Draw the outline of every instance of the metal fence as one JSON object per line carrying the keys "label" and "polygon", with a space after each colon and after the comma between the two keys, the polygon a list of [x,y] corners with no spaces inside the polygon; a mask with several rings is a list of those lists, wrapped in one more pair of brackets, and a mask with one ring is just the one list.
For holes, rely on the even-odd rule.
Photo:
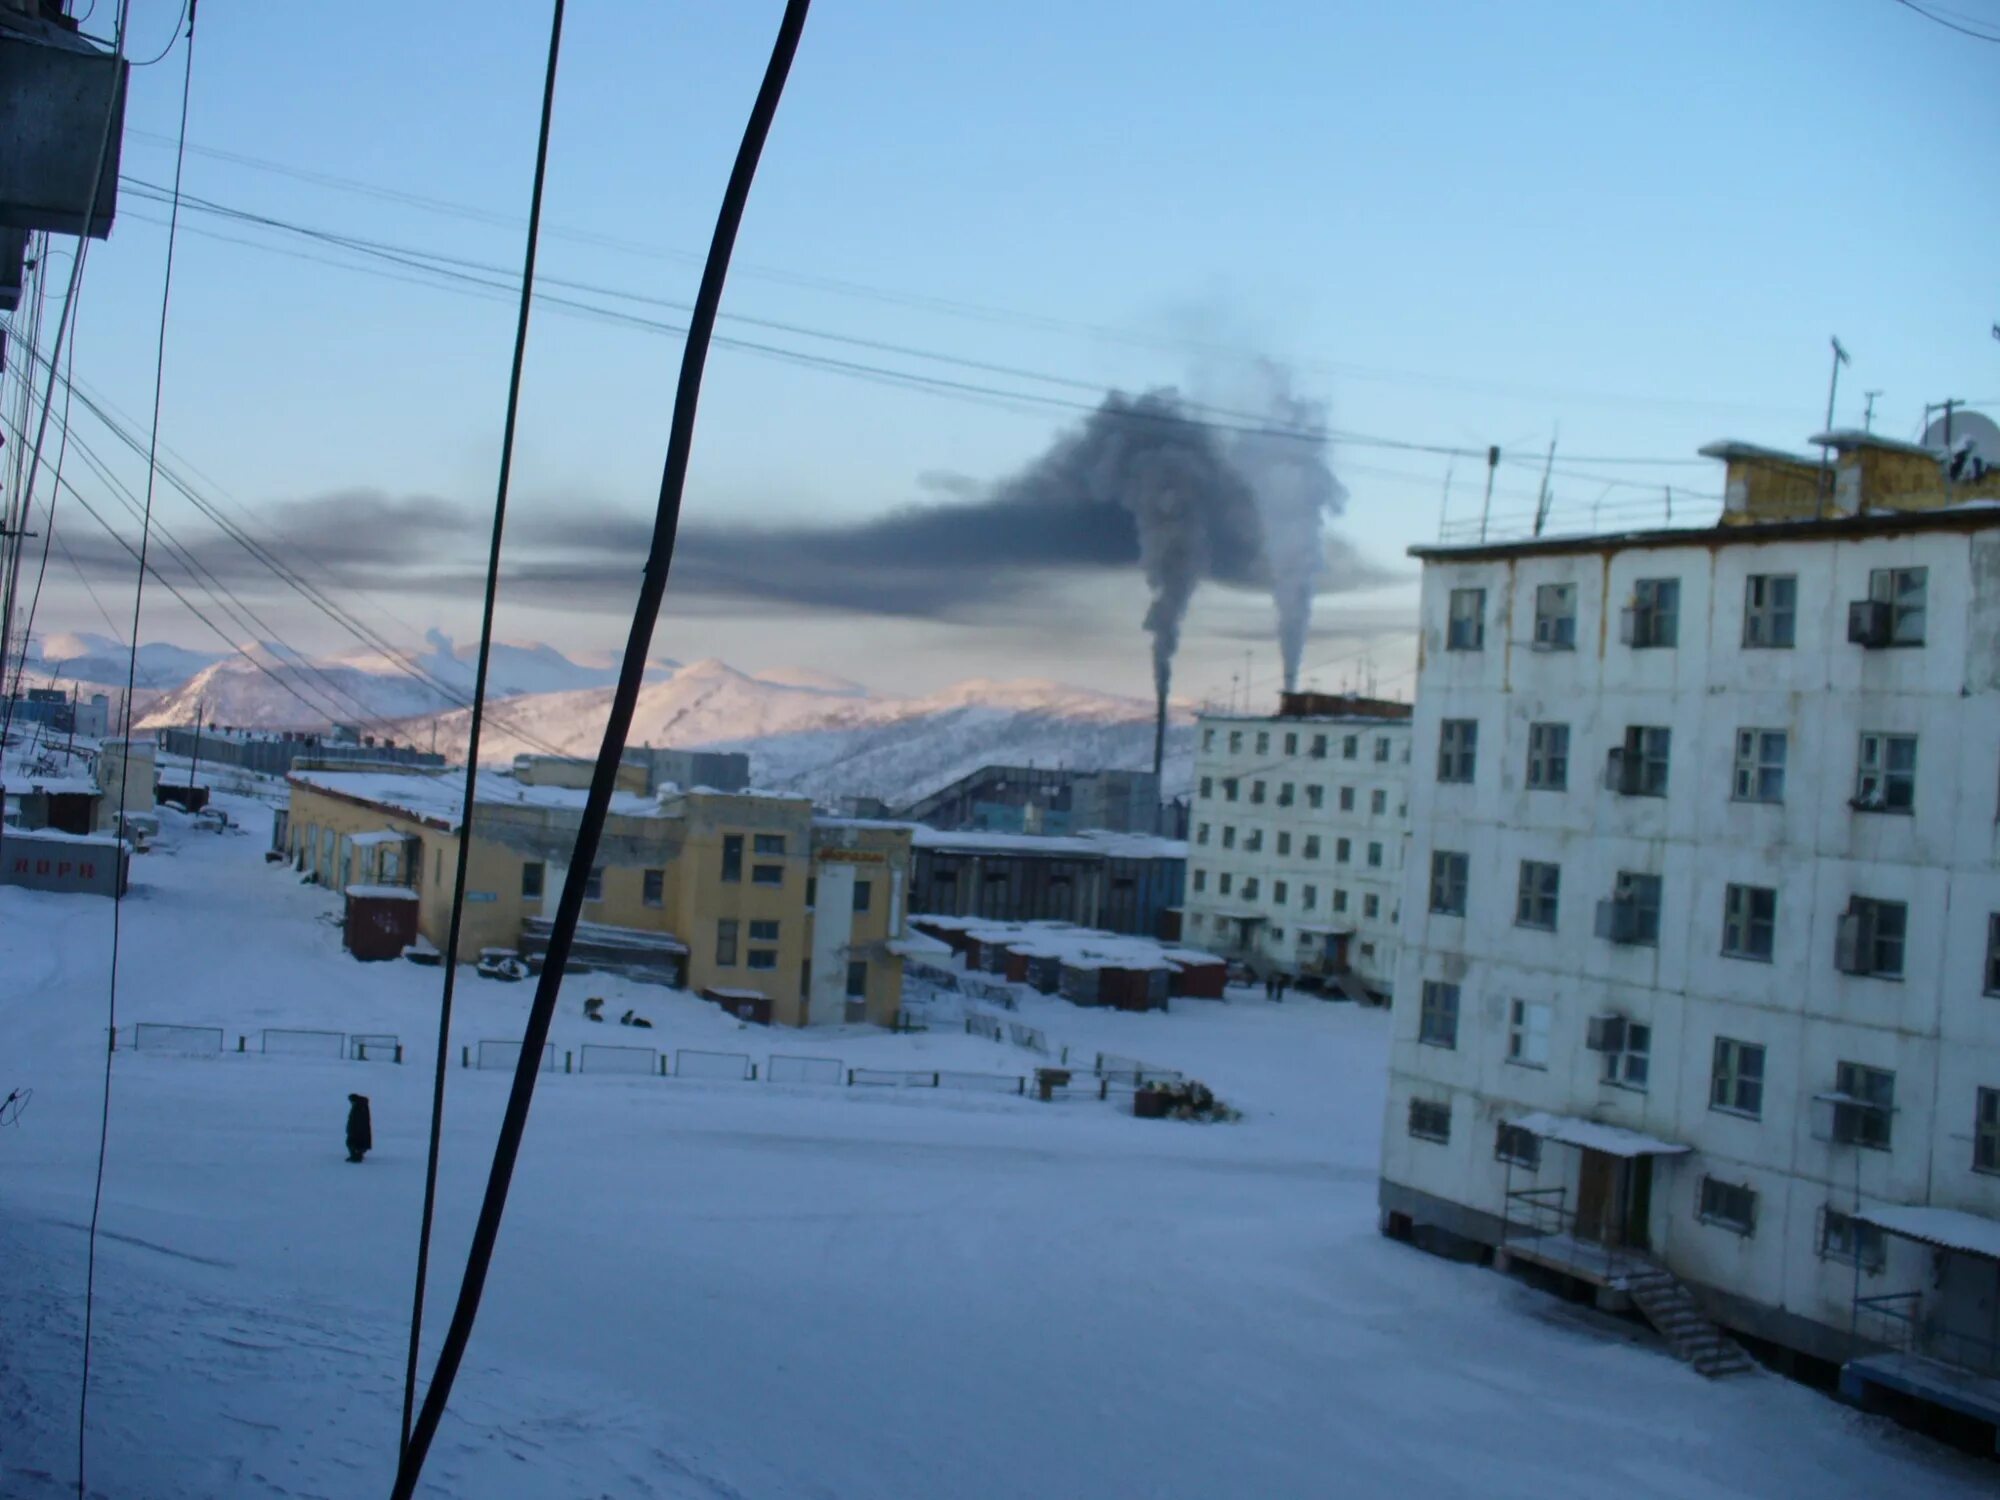
{"label": "metal fence", "polygon": [[1018,999],[1010,983],[966,976],[960,983],[964,992],[1011,1010],[1018,1008]]}
{"label": "metal fence", "polygon": [[841,1086],[843,1079],[844,1065],[841,1059],[775,1054],[769,1057],[765,1077],[767,1082]]}
{"label": "metal fence", "polygon": [[734,1081],[753,1081],[758,1074],[749,1054],[682,1049],[675,1054],[674,1077]]}
{"label": "metal fence", "polygon": [[653,1048],[610,1044],[583,1044],[579,1050],[578,1072],[613,1073],[632,1075],[651,1075],[660,1071],[658,1049]]}
{"label": "metal fence", "polygon": [[935,1074],[935,1087],[1023,1095],[1026,1091],[1026,1077],[1017,1075],[1004,1075],[969,1072],[940,1071]]}
{"label": "metal fence", "polygon": [[1049,1055],[1050,1049],[1046,1036],[1040,1029],[1018,1022],[1009,1022],[1008,1027],[1009,1037],[1014,1044],[1044,1056]]}
{"label": "metal fence", "polygon": [[[518,1067],[523,1043],[518,1040],[481,1040],[476,1045],[475,1066],[481,1070],[513,1070]],[[539,1071],[554,1072],[556,1063],[555,1049],[553,1043],[544,1043]]]}
{"label": "metal fence", "polygon": [[325,1057],[335,1059],[342,1058],[346,1050],[346,1034],[336,1031],[283,1028],[266,1028],[260,1034],[260,1050],[266,1054]]}
{"label": "metal fence", "polygon": [[392,1061],[398,1063],[402,1062],[402,1045],[399,1036],[394,1034],[353,1034],[347,1037],[347,1055],[351,1061]]}
{"label": "metal fence", "polygon": [[937,1088],[939,1075],[934,1071],[897,1070],[868,1068],[847,1069],[847,1082],[849,1086],[866,1086],[908,1088]]}
{"label": "metal fence", "polygon": [[220,1054],[225,1049],[223,1028],[140,1022],[133,1027],[133,1045],[135,1049],[173,1052],[191,1055]]}
{"label": "metal fence", "polygon": [[969,1012],[964,1018],[964,1027],[967,1034],[984,1037],[997,1042],[1002,1040],[1002,1023],[999,1018],[978,1012]]}

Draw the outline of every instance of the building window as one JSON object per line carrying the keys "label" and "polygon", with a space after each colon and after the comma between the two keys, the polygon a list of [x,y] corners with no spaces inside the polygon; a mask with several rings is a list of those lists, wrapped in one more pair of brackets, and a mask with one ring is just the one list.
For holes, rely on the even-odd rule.
{"label": "building window", "polygon": [[1372,920],[1378,918],[1380,907],[1379,896],[1375,894],[1365,894],[1363,901],[1363,919]]}
{"label": "building window", "polygon": [[1469,873],[1469,857],[1464,852],[1432,851],[1429,899],[1431,912],[1463,917],[1465,911]]}
{"label": "building window", "polygon": [[749,936],[751,941],[758,942],[774,943],[779,941],[780,923],[776,920],[755,919],[749,923]]}
{"label": "building window", "polygon": [[642,884],[642,901],[645,906],[658,908],[664,904],[664,869],[648,869],[643,871]]}
{"label": "building window", "polygon": [[778,955],[775,949],[749,948],[746,955],[746,965],[747,969],[768,971],[776,969]]}
{"label": "building window", "polygon": [[1274,904],[1282,906],[1286,904],[1288,892],[1288,882],[1280,880],[1274,880],[1272,890],[1272,900]]}
{"label": "building window", "polygon": [[1819,1252],[1823,1258],[1857,1265],[1870,1272],[1882,1271],[1886,1263],[1886,1234],[1880,1227],[1855,1218],[1828,1205],[1822,1210]]}
{"label": "building window", "polygon": [[1284,753],[1288,756],[1295,756],[1298,752],[1299,736],[1295,733],[1287,733],[1284,738]]}
{"label": "building window", "polygon": [[584,895],[585,902],[600,902],[603,898],[603,893],[605,870],[603,866],[596,866],[590,872],[585,884]]}
{"label": "building window", "polygon": [[872,881],[857,879],[853,886],[852,911],[856,913],[866,913],[872,909]]}
{"label": "building window", "polygon": [[1212,800],[1213,790],[1213,777],[1203,775],[1200,779],[1199,788],[1199,795],[1202,800]]}
{"label": "building window", "polygon": [[1989,995],[2000,995],[2000,913],[1989,914],[1988,940],[1984,966],[1984,992]]}
{"label": "building window", "polygon": [[1890,611],[1890,643],[1897,645],[1922,645],[1926,638],[1927,568],[1916,568],[1871,570],[1869,586],[1869,600],[1887,604]]}
{"label": "building window", "polygon": [[1285,830],[1279,830],[1276,835],[1276,853],[1281,856],[1289,856],[1291,852],[1292,840],[1292,834]]}
{"label": "building window", "polygon": [[1837,1062],[1835,1092],[1838,1097],[1833,1117],[1833,1138],[1842,1143],[1885,1151],[1891,1148],[1894,1106],[1894,1075],[1892,1071],[1845,1061]]}
{"label": "building window", "polygon": [[1205,822],[1198,825],[1196,841],[1197,845],[1207,845],[1210,840],[1210,824]]}
{"label": "building window", "polygon": [[1557,863],[1522,860],[1519,868],[1516,925],[1553,931],[1556,927],[1560,878],[1560,867]]}
{"label": "building window", "polygon": [[1858,811],[1910,813],[1913,809],[1918,738],[1912,735],[1865,733],[1860,736],[1856,788],[1851,805]]}
{"label": "building window", "polygon": [[1325,734],[1316,734],[1312,738],[1310,746],[1310,756],[1315,759],[1325,759],[1327,754],[1328,738]]}
{"label": "building window", "polygon": [[532,861],[523,863],[520,884],[520,894],[523,900],[539,901],[544,898],[546,871],[545,863],[540,861]]}
{"label": "building window", "polygon": [[1228,749],[1232,754],[1241,752],[1243,747],[1243,733],[1239,731],[1230,731]]}
{"label": "building window", "polygon": [[1294,803],[1295,785],[1290,782],[1280,783],[1277,801],[1277,805],[1281,807],[1291,807]]}
{"label": "building window", "polygon": [[2000,1172],[2000,1089],[1978,1088],[1976,1102],[1973,1165],[1975,1170],[1985,1172]]}
{"label": "building window", "polygon": [[1622,795],[1662,797],[1667,795],[1672,730],[1663,726],[1631,726],[1626,729],[1622,745],[1610,751],[1607,780],[1608,788]]}
{"label": "building window", "polygon": [[1391,741],[1385,736],[1377,736],[1374,743],[1374,758],[1377,763],[1388,763],[1391,758]]}
{"label": "building window", "polygon": [[1377,788],[1371,792],[1371,814],[1380,816],[1386,814],[1387,808],[1387,795],[1386,790]]}
{"label": "building window", "polygon": [[1414,1098],[1409,1102],[1408,1131],[1412,1137],[1447,1143],[1450,1137],[1451,1112],[1449,1103]]}
{"label": "building window", "polygon": [[1535,1172],[1539,1170],[1541,1158],[1541,1139],[1529,1131],[1504,1121],[1499,1124],[1496,1139],[1495,1156],[1497,1160]]}
{"label": "building window", "polygon": [[1485,590],[1478,588],[1451,589],[1449,597],[1446,649],[1453,651],[1478,651],[1483,649],[1483,622]]}
{"label": "building window", "polygon": [[1762,1091],[1765,1068],[1765,1047],[1718,1035],[1714,1042],[1710,1108],[1757,1118],[1761,1117]]}
{"label": "building window", "polygon": [[1422,983],[1419,1034],[1419,1043],[1446,1049],[1456,1049],[1460,1003],[1460,986],[1440,981],[1427,980]]}
{"label": "building window", "polygon": [[1598,906],[1597,935],[1614,943],[1639,946],[1657,946],[1659,938],[1662,882],[1659,876],[1620,871],[1614,883],[1613,895]]}
{"label": "building window", "polygon": [[1316,908],[1317,900],[1317,887],[1309,882],[1301,885],[1301,899],[1300,903],[1302,910],[1311,911]]}
{"label": "building window", "polygon": [[1263,804],[1266,799],[1266,783],[1260,779],[1252,782],[1250,801],[1254,804]]}
{"label": "building window", "polygon": [[1218,894],[1229,895],[1232,890],[1232,873],[1224,871],[1218,874]]}
{"label": "building window", "polygon": [[1907,904],[1854,896],[1836,928],[1836,967],[1845,973],[1862,976],[1900,979],[1904,972],[1904,957],[1907,922]]}
{"label": "building window", "polygon": [[1206,869],[1197,866],[1192,872],[1192,890],[1199,894],[1205,890],[1206,878]]}
{"label": "building window", "polygon": [[1334,888],[1332,895],[1332,910],[1337,913],[1344,913],[1347,909],[1347,891],[1343,888]]}
{"label": "building window", "polygon": [[1342,759],[1353,760],[1358,757],[1358,736],[1353,734],[1343,736],[1342,749]]}
{"label": "building window", "polygon": [[1783,803],[1788,744],[1787,731],[1760,729],[1739,729],[1735,737],[1735,757],[1732,796],[1736,801]]}
{"label": "building window", "polygon": [[1770,961],[1774,950],[1776,889],[1729,883],[1726,887],[1722,948],[1723,955],[1735,958]]}
{"label": "building window", "polygon": [[1383,844],[1371,841],[1368,845],[1367,854],[1367,864],[1373,868],[1381,868],[1383,861]]}
{"label": "building window", "polygon": [[1213,751],[1215,742],[1215,731],[1211,728],[1205,728],[1202,733],[1201,745],[1204,752]]}
{"label": "building window", "polygon": [[1309,860],[1319,859],[1321,852],[1321,837],[1315,833],[1304,836],[1302,851],[1303,857]]}
{"label": "building window", "polygon": [[1231,777],[1222,782],[1225,800],[1231,802],[1238,801],[1239,783],[1237,778]]}
{"label": "building window", "polygon": [[1341,786],[1339,790],[1339,810],[1346,812],[1353,812],[1355,805],[1355,789],[1351,786]]}
{"label": "building window", "polygon": [[1351,856],[1351,840],[1345,837],[1337,837],[1335,844],[1335,859],[1337,863],[1348,863]]}
{"label": "building window", "polygon": [[1250,828],[1245,831],[1244,848],[1246,852],[1261,852],[1263,845],[1263,831],[1258,828]]}
{"label": "building window", "polygon": [[761,833],[754,835],[753,852],[759,856],[775,856],[782,857],[786,851],[785,835]]}
{"label": "building window", "polygon": [[1742,643],[1745,648],[1792,648],[1795,642],[1797,580],[1795,575],[1750,575],[1746,580],[1746,589]]}
{"label": "building window", "polygon": [[1530,789],[1566,791],[1570,732],[1567,723],[1537,722],[1530,725],[1528,746],[1527,785]]}
{"label": "building window", "polygon": [[1257,898],[1260,887],[1260,877],[1246,875],[1243,880],[1241,890],[1242,897],[1246,900],[1253,900]]}
{"label": "building window", "polygon": [[1477,743],[1478,722],[1474,719],[1443,719],[1440,724],[1440,742],[1437,780],[1442,783],[1471,783],[1474,778]]}
{"label": "building window", "polygon": [[715,964],[720,967],[732,967],[736,965],[739,928],[739,919],[718,919],[716,926]]}
{"label": "building window", "polygon": [[1533,1002],[1516,998],[1510,1004],[1507,1060],[1511,1063],[1539,1069],[1548,1066],[1552,1006],[1543,1002]]}
{"label": "building window", "polygon": [[845,991],[846,996],[851,999],[864,999],[867,991],[868,969],[867,961],[857,960],[847,964]]}
{"label": "building window", "polygon": [[742,881],[743,836],[732,834],[723,836],[721,880],[725,882],[734,883]]}
{"label": "building window", "polygon": [[1754,1233],[1756,1194],[1748,1185],[1727,1183],[1706,1175],[1701,1179],[1698,1202],[1698,1218],[1747,1236]]}
{"label": "building window", "polygon": [[1538,650],[1573,650],[1575,643],[1575,612],[1576,590],[1574,584],[1541,584],[1536,588],[1533,647]]}
{"label": "building window", "polygon": [[1233,849],[1236,844],[1236,828],[1232,825],[1224,825],[1222,832],[1222,838],[1221,842],[1224,849]]}
{"label": "building window", "polygon": [[1633,603],[1625,608],[1623,619],[1626,643],[1636,648],[1671,648],[1677,646],[1679,594],[1679,581],[1675,579],[1639,579],[1636,583]]}
{"label": "building window", "polygon": [[1611,1043],[1604,1051],[1603,1082],[1643,1093],[1649,1084],[1651,1025],[1624,1018],[1613,1018],[1617,1023],[1607,1041]]}
{"label": "building window", "polygon": [[1308,808],[1318,810],[1323,807],[1324,799],[1324,788],[1319,785],[1307,785],[1306,792]]}
{"label": "building window", "polygon": [[1266,755],[1269,750],[1269,733],[1261,731],[1255,735],[1255,753],[1260,756]]}
{"label": "building window", "polygon": [[774,886],[783,885],[784,867],[780,865],[758,864],[752,866],[752,882],[759,885]]}

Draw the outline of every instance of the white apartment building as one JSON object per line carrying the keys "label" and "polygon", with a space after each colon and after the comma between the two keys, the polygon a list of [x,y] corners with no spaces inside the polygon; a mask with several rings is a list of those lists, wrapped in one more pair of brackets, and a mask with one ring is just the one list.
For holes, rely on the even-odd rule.
{"label": "white apartment building", "polygon": [[1930,509],[1881,510],[1875,462],[1922,452],[1845,433],[1836,513],[1815,519],[1813,462],[1728,444],[1730,504],[1717,528],[1413,549],[1423,564],[1412,814],[1380,1195],[1385,1231],[1463,1251],[1471,1240],[1621,1294],[1682,1282],[1705,1314],[1735,1332],[1844,1367],[1844,1389],[1892,1388],[1994,1422],[2000,1372],[2000,506],[1941,505],[1932,457]]}
{"label": "white apartment building", "polygon": [[1365,1002],[1386,1003],[1393,990],[1408,814],[1410,706],[1381,700],[1303,692],[1283,694],[1277,716],[1202,715],[1199,733],[1184,902],[1183,941],[1244,962],[1258,973],[1312,979]]}

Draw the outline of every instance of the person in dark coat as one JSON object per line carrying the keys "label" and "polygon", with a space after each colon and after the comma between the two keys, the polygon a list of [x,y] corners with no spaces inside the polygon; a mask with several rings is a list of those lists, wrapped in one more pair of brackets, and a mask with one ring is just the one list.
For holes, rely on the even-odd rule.
{"label": "person in dark coat", "polygon": [[372,1149],[372,1133],[369,1098],[357,1093],[349,1093],[350,1106],[346,1128],[346,1141],[349,1162],[360,1162],[368,1150]]}

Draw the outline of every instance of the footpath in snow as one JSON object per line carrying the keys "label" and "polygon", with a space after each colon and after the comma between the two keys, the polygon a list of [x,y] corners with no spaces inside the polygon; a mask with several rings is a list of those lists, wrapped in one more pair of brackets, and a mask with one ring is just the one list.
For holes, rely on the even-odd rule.
{"label": "footpath in snow", "polygon": [[[1990,1496],[1995,1471],[1769,1375],[1706,1383],[1636,1329],[1379,1237],[1374,1202],[1388,1019],[1347,1005],[1178,1002],[1174,1012],[1128,1016],[1031,997],[1015,1015],[1058,1046],[1112,1052],[1198,1077],[1246,1115],[1228,1126],[1139,1121],[1110,1104],[941,1089],[875,1089],[587,1072],[543,1077],[478,1331],[425,1478],[425,1496],[792,1497],[1512,1496],[1716,1500],[1749,1496]],[[386,1495],[394,1465],[440,972],[406,963],[360,965],[341,952],[332,896],[263,861],[269,806],[222,794],[243,835],[202,833],[171,812],[124,908],[118,1022],[219,1028],[222,1054],[115,1053],[87,1438],[92,1492],[139,1498]],[[73,1495],[85,1246],[102,1079],[110,903],[0,888],[0,1089],[33,1088],[29,1109],[0,1138],[0,1496]],[[1034,1054],[967,1034],[746,1029],[694,997],[592,975],[566,984],[553,1042],[726,1052],[834,1057],[850,1067],[1028,1074]],[[466,970],[458,991],[426,1369],[453,1295],[509,1075],[457,1067],[458,1048],[519,1037],[531,987],[479,980]],[[403,1065],[256,1051],[264,1027],[399,1035]],[[376,1150],[358,1167],[343,1159],[348,1091],[371,1096]],[[583,998],[651,1018],[649,1034],[583,1020]]]}

